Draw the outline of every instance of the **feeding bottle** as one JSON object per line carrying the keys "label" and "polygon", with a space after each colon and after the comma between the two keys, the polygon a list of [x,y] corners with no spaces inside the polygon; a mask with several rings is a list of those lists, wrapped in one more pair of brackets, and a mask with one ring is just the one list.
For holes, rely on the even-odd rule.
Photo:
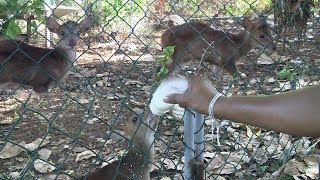
{"label": "feeding bottle", "polygon": [[184,94],[188,87],[188,82],[186,78],[182,77],[178,77],[174,76],[176,77],[169,77],[163,80],[159,86],[154,93],[150,104],[150,109],[154,115],[162,116],[173,108],[174,104],[165,103],[163,100],[167,95],[175,93],[178,94]]}

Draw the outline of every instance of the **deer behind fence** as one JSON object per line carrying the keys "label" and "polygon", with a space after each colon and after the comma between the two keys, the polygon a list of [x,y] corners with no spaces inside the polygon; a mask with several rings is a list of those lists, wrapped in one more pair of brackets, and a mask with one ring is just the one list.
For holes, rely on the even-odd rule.
{"label": "deer behind fence", "polygon": [[[50,17],[46,19],[46,27],[53,33],[57,33],[59,40],[54,49],[42,48],[33,46],[19,40],[5,39],[0,39],[0,84],[5,84],[11,82],[18,83],[22,85],[28,85],[32,87],[34,91],[38,93],[47,92],[50,84],[57,82],[65,77],[68,71],[72,66],[73,63],[76,59],[76,55],[77,45],[80,39],[80,35],[90,29],[93,23],[92,17],[87,16],[79,23],[72,21],[67,21],[61,25],[54,19]],[[92,6],[89,6],[88,11],[92,16]]]}
{"label": "deer behind fence", "polygon": [[118,180],[129,179],[150,180],[150,174],[151,164],[154,159],[154,148],[153,150],[155,136],[154,136],[158,126],[159,120],[159,116],[153,115],[148,108],[143,114],[141,118],[135,114],[126,120],[121,128],[125,133],[128,139],[132,145],[130,145],[127,153],[117,161],[115,161],[91,173],[80,178],[80,179],[93,180],[100,180],[111,179]]}
{"label": "deer behind fence", "polygon": [[168,61],[166,66],[170,69],[176,69],[177,65],[182,66],[193,59],[206,61],[217,67],[223,68],[231,75],[237,75],[239,74],[236,63],[240,58],[254,48],[261,47],[274,51],[276,50],[276,46],[270,34],[269,27],[266,22],[262,20],[252,21],[247,17],[243,18],[242,25],[245,29],[235,33],[224,32],[213,28],[209,24],[199,21],[190,22],[167,30],[162,34],[161,41],[163,46],[175,46],[175,50],[172,59]]}

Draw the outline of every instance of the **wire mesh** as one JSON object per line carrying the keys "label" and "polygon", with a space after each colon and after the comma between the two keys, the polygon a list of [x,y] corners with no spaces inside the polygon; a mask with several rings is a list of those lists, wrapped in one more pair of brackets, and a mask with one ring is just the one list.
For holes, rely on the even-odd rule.
{"label": "wire mesh", "polygon": [[[141,112],[148,106],[152,93],[157,86],[156,75],[161,65],[157,61],[162,50],[161,34],[174,26],[197,21],[208,22],[208,28],[215,28],[226,34],[242,29],[242,19],[246,16],[266,19],[271,32],[272,37],[277,46],[276,52],[269,52],[266,48],[254,49],[242,57],[237,64],[238,71],[247,75],[241,78],[233,77],[224,71],[219,80],[211,67],[204,61],[201,67],[209,70],[207,75],[225,95],[268,95],[298,89],[319,83],[320,35],[320,18],[318,1],[281,1],[244,0],[240,1],[228,0],[209,1],[205,0],[111,0],[107,1],[91,0],[82,1],[64,0],[55,2],[49,7],[60,24],[72,20],[78,23],[88,15],[87,8],[89,3],[93,3],[94,26],[84,34],[74,34],[79,38],[76,57],[69,68],[68,78],[63,81],[51,75],[52,81],[49,91],[41,94],[35,93],[26,81],[28,77],[21,78],[17,83],[10,83],[0,90],[0,179],[67,179],[78,178],[126,156],[141,137],[143,142],[147,142],[147,137],[140,134],[149,132],[145,128],[148,123],[140,121],[145,119]],[[306,170],[314,168],[317,163],[313,162],[319,147],[319,139],[304,137],[296,137],[224,120],[219,123],[221,146],[217,146],[216,135],[211,128],[211,121],[206,118],[204,123],[205,133],[205,179],[289,179],[297,176],[314,179],[320,175]],[[45,48],[46,34],[46,15],[44,5],[50,2],[42,0],[24,1],[0,0],[0,83],[4,82],[3,78],[5,74],[15,77],[15,72],[9,72],[6,64],[13,60],[14,54],[20,52],[36,67],[28,75],[38,72],[42,60],[51,57],[49,52],[40,59],[33,59],[31,55],[22,48],[23,40],[34,46]],[[147,149],[143,149],[144,164],[152,164],[150,172],[151,179],[182,179],[184,163],[183,152],[185,148],[183,142],[183,121],[170,112],[160,119],[158,130],[154,136],[154,162]],[[119,129],[131,123],[133,115],[140,117],[138,129],[129,138]],[[145,173],[140,163],[135,172],[130,172],[128,179],[144,179],[138,174]],[[2,44],[8,39],[15,43],[16,49],[10,52],[2,50],[10,48]],[[53,49],[61,41],[54,35]],[[114,170],[119,173],[122,166],[118,163]],[[13,68],[21,71],[27,68],[22,66]],[[197,32],[200,40],[204,38],[202,32]],[[287,170],[287,166],[296,167],[296,170]],[[67,13],[62,16],[56,16],[62,11]],[[191,43],[189,49],[194,47],[196,43]],[[196,59],[196,55],[189,58]]]}

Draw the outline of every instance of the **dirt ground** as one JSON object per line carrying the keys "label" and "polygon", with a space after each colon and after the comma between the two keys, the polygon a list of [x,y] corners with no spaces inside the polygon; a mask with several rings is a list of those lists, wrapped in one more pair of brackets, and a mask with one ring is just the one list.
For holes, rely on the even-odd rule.
{"label": "dirt ground", "polygon": [[[153,87],[153,79],[157,69],[156,58],[161,49],[159,39],[162,29],[153,34],[147,37],[129,38],[120,44],[121,37],[110,38],[110,34],[103,33],[90,45],[90,49],[83,45],[79,49],[77,53],[79,57],[76,62],[72,73],[66,82],[57,86],[53,86],[49,93],[39,96],[33,93],[31,89],[11,85],[11,89],[6,92],[1,92],[0,103],[1,118],[0,131],[0,148],[9,142],[18,144],[22,142],[30,143],[39,138],[46,139],[40,146],[31,151],[24,150],[10,158],[0,158],[0,179],[12,178],[17,171],[27,179],[51,179],[53,174],[61,174],[61,179],[67,179],[67,174],[71,177],[76,177],[85,173],[91,168],[95,169],[100,167],[102,162],[116,158],[127,145],[127,142],[113,131],[119,132],[118,127],[124,119],[129,117],[129,108],[136,108],[143,109],[148,103]],[[274,59],[267,55],[261,55],[259,50],[250,51],[249,57],[238,63],[238,69],[246,74],[246,78],[234,80],[226,73],[221,83],[225,90],[232,86],[231,94],[235,95],[250,94],[272,94],[312,84],[318,83],[320,75],[320,45],[311,39],[295,44],[294,36],[287,38],[287,46],[283,48],[283,39],[278,41],[277,55],[271,55]],[[262,130],[261,137],[255,140],[247,136],[248,130],[242,125],[229,122],[221,129],[221,147],[216,146],[215,136],[211,136],[211,124],[205,124],[206,134],[206,157],[207,175],[219,175],[226,179],[240,179],[240,172],[245,179],[254,179],[260,177],[266,177],[276,170],[281,159],[273,154],[267,154],[267,160],[260,164],[255,158],[255,153],[249,151],[241,142],[245,142],[254,147],[252,151],[257,151],[274,137],[275,143],[279,143],[281,136],[277,133]],[[180,179],[183,153],[183,120],[176,120],[169,114],[161,121],[155,144],[155,163],[159,166],[151,172],[155,179],[167,176],[176,179]],[[218,156],[208,157],[208,152],[221,154],[226,158],[223,164],[227,164],[229,155],[237,152],[243,159],[229,160],[233,162],[242,161],[248,156],[249,160],[241,163],[241,167],[236,166],[235,170],[224,171],[227,167],[219,169],[208,165]],[[48,159],[56,168],[50,172],[41,173],[36,170],[33,164],[39,155],[38,151],[43,148],[48,149],[52,152]],[[285,67],[292,70],[296,78],[295,82],[279,79],[278,72]],[[76,161],[78,155],[87,150],[93,150],[99,154],[98,160],[95,156]],[[260,165],[267,166],[266,171],[259,170]],[[129,96],[131,97],[130,102],[125,99]],[[319,22],[314,29],[319,29]],[[292,139],[292,144],[297,141]],[[166,160],[172,160],[173,164]],[[241,152],[246,155],[241,156]],[[146,47],[149,42],[150,46]]]}

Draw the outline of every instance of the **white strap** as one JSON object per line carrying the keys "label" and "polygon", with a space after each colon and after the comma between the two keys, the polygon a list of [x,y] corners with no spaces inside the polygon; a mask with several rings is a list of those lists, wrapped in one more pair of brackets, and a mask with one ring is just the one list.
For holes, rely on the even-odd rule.
{"label": "white strap", "polygon": [[209,116],[212,121],[212,134],[213,136],[214,126],[216,126],[217,141],[217,145],[220,146],[220,138],[219,134],[220,128],[220,124],[218,120],[214,116],[214,106],[216,102],[219,98],[219,97],[224,96],[223,94],[219,93],[215,95],[212,99],[210,103],[208,108],[208,112]]}
{"label": "white strap", "polygon": [[219,98],[219,97],[224,96],[223,94],[219,93],[217,93],[212,99],[209,105],[208,110],[209,117],[213,117],[211,118],[216,119],[214,116],[214,111],[213,113],[214,109],[214,106],[216,102]]}

